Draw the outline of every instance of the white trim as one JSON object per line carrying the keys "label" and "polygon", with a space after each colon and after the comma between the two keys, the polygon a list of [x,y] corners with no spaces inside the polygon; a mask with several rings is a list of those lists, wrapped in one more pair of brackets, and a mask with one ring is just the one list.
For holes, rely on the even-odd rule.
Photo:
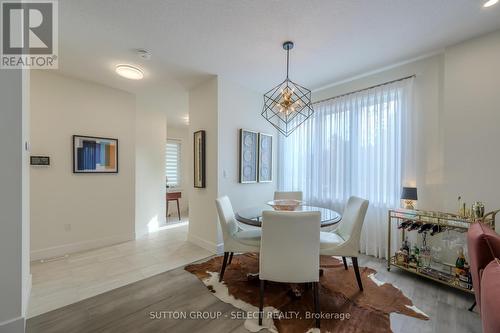
{"label": "white trim", "polygon": [[24,317],[27,317],[27,311],[29,307],[29,303],[32,289],[32,274],[28,274],[27,277],[25,284],[26,288],[23,295],[24,298],[23,303],[23,313],[22,313]]}
{"label": "white trim", "polygon": [[17,318],[10,319],[6,321],[0,323],[0,333],[18,333],[25,332],[25,317],[15,317]]}
{"label": "white trim", "polygon": [[190,234],[188,234],[188,241],[205,249],[209,251],[214,254],[217,254],[222,253],[223,249],[223,243],[215,244],[217,243],[211,242],[198,236]]}
{"label": "white trim", "polygon": [[135,239],[135,233],[126,234],[122,234],[91,240],[70,244],[61,245],[38,250],[31,251],[31,261],[56,257],[63,256],[70,253],[74,253],[103,247],[108,246],[115,244],[133,240]]}
{"label": "white trim", "polygon": [[216,250],[216,254],[220,254],[223,253],[224,249],[224,245],[223,243],[219,243],[218,245],[217,243]]}
{"label": "white trim", "polygon": [[318,92],[330,88],[343,84],[350,82],[366,77],[376,74],[405,65],[411,63],[421,60],[429,58],[444,53],[445,49],[441,49],[428,53],[412,58],[386,66],[354,76],[338,81],[333,82],[328,84],[312,90],[312,92]]}

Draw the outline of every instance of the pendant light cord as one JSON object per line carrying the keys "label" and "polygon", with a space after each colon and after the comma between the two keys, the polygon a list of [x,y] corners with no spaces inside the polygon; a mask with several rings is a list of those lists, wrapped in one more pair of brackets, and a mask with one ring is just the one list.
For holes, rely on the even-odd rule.
{"label": "pendant light cord", "polygon": [[287,49],[287,73],[286,77],[288,80],[289,76],[289,49]]}

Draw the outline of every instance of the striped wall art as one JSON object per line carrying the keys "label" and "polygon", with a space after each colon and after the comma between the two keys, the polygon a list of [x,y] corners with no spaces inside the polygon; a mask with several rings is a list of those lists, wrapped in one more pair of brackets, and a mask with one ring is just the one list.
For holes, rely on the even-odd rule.
{"label": "striped wall art", "polygon": [[73,135],[73,173],[118,173],[118,139]]}

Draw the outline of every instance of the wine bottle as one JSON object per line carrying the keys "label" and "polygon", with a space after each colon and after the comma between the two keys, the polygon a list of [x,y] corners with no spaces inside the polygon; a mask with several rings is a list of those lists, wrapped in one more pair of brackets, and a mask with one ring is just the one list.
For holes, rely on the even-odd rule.
{"label": "wine bottle", "polygon": [[418,229],[421,225],[421,223],[419,222],[414,222],[414,224],[413,222],[407,230],[410,231]]}
{"label": "wine bottle", "polygon": [[432,236],[443,231],[443,228],[439,225],[434,225],[431,232],[431,236]]}
{"label": "wine bottle", "polygon": [[422,233],[431,229],[434,225],[431,223],[428,223],[424,224],[419,228],[418,233]]}
{"label": "wine bottle", "polygon": [[408,255],[410,251],[410,245],[408,239],[408,238],[407,236],[403,243],[402,248],[403,251],[407,251],[406,252]]}
{"label": "wine bottle", "polygon": [[398,229],[404,229],[408,227],[412,222],[411,220],[406,220],[402,222],[401,222],[399,226],[398,225]]}

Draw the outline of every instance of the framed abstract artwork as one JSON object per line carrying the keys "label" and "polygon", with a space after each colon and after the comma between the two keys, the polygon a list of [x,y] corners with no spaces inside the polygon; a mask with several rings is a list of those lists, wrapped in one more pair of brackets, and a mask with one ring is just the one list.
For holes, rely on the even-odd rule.
{"label": "framed abstract artwork", "polygon": [[239,154],[240,166],[240,174],[239,179],[240,183],[253,183],[257,182],[258,178],[258,134],[259,133],[243,129],[240,129],[240,150]]}
{"label": "framed abstract artwork", "polygon": [[261,133],[259,133],[259,151],[258,174],[258,182],[272,182],[273,162],[272,158],[273,156],[273,146],[272,148],[273,139],[272,135]]}
{"label": "framed abstract artwork", "polygon": [[206,158],[205,142],[206,138],[205,131],[201,130],[194,133],[193,137],[194,147],[193,146],[194,154],[194,188],[206,188],[206,166],[205,162]]}
{"label": "framed abstract artwork", "polygon": [[118,139],[73,135],[73,173],[118,173]]}

